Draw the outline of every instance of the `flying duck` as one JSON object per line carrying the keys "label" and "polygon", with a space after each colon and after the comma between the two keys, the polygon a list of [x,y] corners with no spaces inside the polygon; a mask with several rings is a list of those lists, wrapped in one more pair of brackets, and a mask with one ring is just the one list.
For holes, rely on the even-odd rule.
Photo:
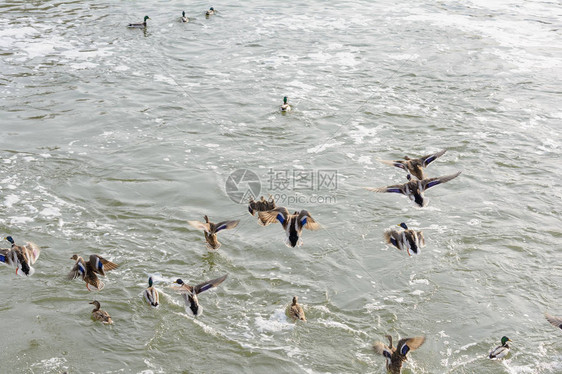
{"label": "flying duck", "polygon": [[411,252],[415,254],[419,254],[422,247],[425,247],[425,243],[424,236],[422,231],[417,231],[409,229],[406,223],[401,223],[397,226],[404,228],[404,231],[389,230],[385,231],[384,235],[386,242],[393,245],[397,248],[401,250],[405,249],[411,257]]}
{"label": "flying duck", "polygon": [[202,292],[218,286],[227,278],[227,273],[224,276],[211,280],[202,283],[195,286],[191,286],[184,283],[182,279],[178,279],[173,283],[179,284],[179,287],[174,287],[175,290],[181,293],[184,299],[185,303],[193,313],[196,317],[202,314],[203,308],[200,306],[197,295]]}
{"label": "flying duck", "polygon": [[207,248],[210,250],[216,250],[220,248],[221,244],[217,238],[217,233],[224,229],[231,229],[237,226],[240,220],[223,221],[216,224],[209,221],[208,216],[204,215],[205,223],[198,221],[187,221],[190,225],[196,228],[204,231],[205,238],[207,242]]}
{"label": "flying duck", "polygon": [[98,291],[104,288],[104,283],[98,278],[97,273],[105,277],[105,271],[117,269],[118,265],[99,256],[94,254],[90,255],[89,261],[85,262],[84,259],[76,254],[74,254],[70,259],[77,261],[69,273],[67,277],[70,280],[75,279],[81,276],[86,283],[86,287],[91,292],[90,285],[94,287]]}
{"label": "flying duck", "polygon": [[272,210],[276,208],[276,205],[273,197],[270,194],[269,199],[270,200],[265,200],[265,199],[262,195],[259,201],[254,201],[254,199],[250,198],[248,209],[249,213],[253,216],[255,216],[256,212]]}
{"label": "flying duck", "polygon": [[14,239],[10,236],[8,236],[4,239],[11,243],[11,248],[7,249],[0,249],[0,262],[2,262],[15,267],[18,275],[20,270],[27,276],[32,275],[35,271],[32,266],[37,260],[40,254],[40,248],[35,244],[31,242],[28,242],[23,246],[16,245]]}
{"label": "flying duck", "polygon": [[310,230],[316,230],[320,228],[320,226],[310,215],[307,210],[297,211],[290,215],[286,207],[278,207],[272,210],[264,212],[258,212],[259,222],[262,226],[266,226],[277,221],[281,223],[287,235],[284,243],[289,247],[301,246],[303,243],[302,239],[300,238],[303,228]]}
{"label": "flying duck", "polygon": [[418,179],[421,180],[425,178],[423,168],[425,168],[433,161],[444,154],[447,150],[443,150],[436,153],[420,157],[421,158],[412,159],[407,156],[404,157],[404,160],[379,160],[382,162],[389,165],[404,169],[413,175]]}
{"label": "flying duck", "polygon": [[545,313],[545,317],[549,323],[558,328],[562,329],[562,318],[560,317],[553,316],[547,313]]}
{"label": "flying duck", "polygon": [[380,341],[374,343],[373,347],[376,353],[383,355],[386,359],[386,368],[389,373],[394,374],[400,374],[403,363],[403,361],[407,360],[407,354],[411,351],[415,350],[421,346],[425,340],[425,336],[400,339],[398,343],[397,347],[393,347],[392,338],[390,335],[385,335],[389,341],[389,347]]}

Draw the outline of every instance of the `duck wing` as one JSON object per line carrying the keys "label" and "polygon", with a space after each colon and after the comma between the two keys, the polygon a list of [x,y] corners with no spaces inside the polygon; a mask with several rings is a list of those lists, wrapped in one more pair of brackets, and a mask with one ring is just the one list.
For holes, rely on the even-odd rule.
{"label": "duck wing", "polygon": [[2,248],[0,248],[0,262],[6,263],[7,264],[11,264],[10,255],[10,249]]}
{"label": "duck wing", "polygon": [[393,352],[392,351],[388,346],[383,343],[379,341],[378,341],[373,344],[373,348],[377,354],[379,354],[389,358],[391,357]]}
{"label": "duck wing", "polygon": [[268,211],[262,212],[258,212],[259,222],[262,226],[266,226],[275,222],[278,221],[283,225],[287,222],[287,219],[289,215],[287,208],[283,207],[278,207]]}
{"label": "duck wing", "polygon": [[205,223],[198,221],[187,221],[189,225],[190,225],[197,229],[202,230],[208,233],[210,233],[210,225],[209,223]]}
{"label": "duck wing", "polygon": [[93,271],[104,276],[105,276],[105,271],[113,270],[117,268],[119,266],[118,265],[112,262],[107,260],[100,256],[93,254],[90,257],[89,262],[93,268]]}
{"label": "duck wing", "polygon": [[23,248],[23,252],[25,257],[29,264],[34,264],[37,260],[40,254],[40,248],[35,244],[31,242],[27,242],[25,246]]}
{"label": "duck wing", "polygon": [[457,173],[445,176],[432,178],[423,179],[421,182],[423,190],[426,190],[432,187],[440,184],[445,183],[455,178],[461,174],[461,171],[457,172]]}
{"label": "duck wing", "polygon": [[307,210],[303,210],[299,213],[298,218],[298,225],[300,229],[305,228],[309,230],[316,230],[320,228],[320,226],[310,215]]}
{"label": "duck wing", "polygon": [[76,262],[71,271],[67,274],[67,279],[71,280],[75,279],[80,276],[83,277],[86,273],[86,265],[83,259],[80,256]]}
{"label": "duck wing", "polygon": [[415,350],[421,346],[425,341],[425,337],[421,336],[421,337],[406,338],[399,340],[396,350],[400,355],[405,356],[409,352]]}
{"label": "duck wing", "polygon": [[401,185],[393,185],[384,187],[374,188],[368,187],[364,187],[364,189],[375,192],[379,193],[383,193],[387,192],[392,193],[399,193],[403,194],[404,192],[404,184],[399,184]]}
{"label": "duck wing", "polygon": [[550,323],[554,326],[559,328],[562,329],[562,318],[560,317],[553,316],[547,313],[545,313],[545,317],[549,323]]}
{"label": "duck wing", "polygon": [[408,171],[405,161],[401,160],[378,160],[381,162],[388,165],[400,168]]}
{"label": "duck wing", "polygon": [[193,288],[193,293],[198,294],[212,288],[216,287],[222,283],[227,277],[226,273],[224,276],[211,280],[202,283],[197,285]]}
{"label": "duck wing", "polygon": [[427,167],[428,165],[439,157],[443,155],[446,151],[446,149],[433,154],[428,155],[420,157],[420,161],[422,162],[423,166],[423,167]]}
{"label": "duck wing", "polygon": [[214,231],[216,233],[224,229],[230,229],[234,228],[239,224],[240,220],[232,220],[228,221],[223,221],[216,224]]}

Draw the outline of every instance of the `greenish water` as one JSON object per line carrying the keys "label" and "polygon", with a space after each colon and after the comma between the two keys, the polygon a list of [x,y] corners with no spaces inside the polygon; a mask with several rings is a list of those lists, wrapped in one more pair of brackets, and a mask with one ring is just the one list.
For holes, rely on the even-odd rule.
{"label": "greenish water", "polygon": [[[384,359],[373,354],[371,344],[388,333],[399,337],[426,335],[426,343],[411,355],[404,373],[562,373],[560,333],[545,321],[543,312],[562,316],[562,265],[558,249],[561,237],[560,188],[561,5],[557,2],[429,2],[351,1],[195,3],[172,1],[136,2],[51,1],[8,1],[0,4],[0,126],[3,135],[0,144],[0,231],[19,242],[32,241],[44,248],[31,278],[16,277],[12,268],[0,267],[1,372],[11,373],[295,373],[384,373]],[[290,210],[307,209],[323,229],[303,232],[303,247],[286,248],[280,224],[263,227],[225,192],[228,175],[242,168],[255,172],[261,182],[261,194],[276,194]],[[421,210],[401,195],[372,193],[363,189],[405,182],[404,172],[376,161],[427,154],[445,148],[449,151],[426,170],[429,177],[464,171],[457,179],[428,191],[429,205]],[[82,281],[66,281],[74,252],[86,256],[95,252],[121,265],[105,277],[102,292],[88,292]],[[193,284],[228,273],[228,279],[215,290],[199,295],[205,313],[195,319],[186,312],[182,299],[169,287],[177,277]],[[427,246],[413,258],[383,243],[383,231],[403,221],[425,232]],[[222,246],[216,254],[207,251],[202,233],[188,226],[187,220],[201,220],[206,213],[212,220],[241,219],[238,228],[219,233]],[[162,305],[151,310],[141,298],[149,275],[156,275]],[[505,334],[513,340],[511,356],[500,362],[485,357]],[[293,323],[283,312],[295,294],[304,306],[308,323]],[[89,319],[94,298],[113,316],[114,326],[102,326]],[[126,28],[128,22],[140,22],[146,13],[151,19],[146,30]],[[294,110],[284,115],[277,109],[286,95]],[[206,20],[203,11],[212,5],[220,12]],[[192,21],[179,23],[182,9]]]}

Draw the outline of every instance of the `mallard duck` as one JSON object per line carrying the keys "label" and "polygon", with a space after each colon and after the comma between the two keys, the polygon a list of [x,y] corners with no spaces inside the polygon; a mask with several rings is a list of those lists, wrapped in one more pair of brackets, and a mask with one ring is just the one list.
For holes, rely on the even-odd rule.
{"label": "mallard duck", "polygon": [[433,161],[444,154],[447,150],[443,150],[436,153],[420,157],[421,158],[412,159],[407,156],[404,157],[404,160],[379,160],[382,162],[389,165],[404,169],[413,175],[418,179],[421,180],[425,178],[423,168],[425,168]]}
{"label": "mallard duck", "polygon": [[547,313],[545,313],[545,317],[549,323],[558,328],[562,329],[562,318],[560,317],[553,316]]}
{"label": "mallard duck", "polygon": [[8,236],[4,239],[11,243],[11,248],[7,249],[0,249],[0,262],[16,267],[16,274],[19,274],[19,269],[27,276],[33,275],[35,271],[32,266],[37,260],[40,254],[40,248],[35,244],[31,242],[28,242],[23,246],[16,245],[14,239],[10,236]]}
{"label": "mallard duck", "polygon": [[149,276],[148,282],[149,286],[148,288],[144,290],[143,295],[145,300],[153,307],[158,307],[159,305],[159,294],[155,287],[153,285],[153,278]]}
{"label": "mallard duck", "polygon": [[215,11],[213,7],[209,7],[211,8],[205,12],[205,15],[208,16],[215,14]]}
{"label": "mallard duck", "polygon": [[401,250],[406,249],[410,257],[411,255],[410,251],[417,255],[420,251],[421,248],[425,246],[424,236],[422,231],[417,231],[408,229],[408,227],[405,223],[401,223],[397,226],[404,228],[404,231],[389,230],[385,231],[384,235],[386,242],[393,245],[397,248]]}
{"label": "mallard duck", "polygon": [[184,22],[184,23],[189,21],[190,20],[186,17],[185,12],[186,11],[182,11],[182,14],[181,21]]}
{"label": "mallard duck", "polygon": [[105,324],[113,324],[112,318],[111,317],[108,312],[105,311],[100,309],[100,303],[95,300],[91,302],[88,304],[92,304],[96,307],[92,310],[92,318],[97,321],[99,321]]}
{"label": "mallard duck", "polygon": [[423,207],[427,205],[428,201],[424,196],[424,191],[432,187],[450,181],[462,173],[460,171],[455,174],[440,177],[421,179],[423,180],[412,180],[412,179],[409,173],[407,177],[409,182],[403,184],[377,188],[373,188],[365,187],[365,189],[376,192],[383,192],[400,193],[405,195],[415,202],[419,207]]}
{"label": "mallard duck", "polygon": [[256,212],[264,211],[268,211],[276,208],[276,205],[273,197],[270,194],[269,199],[270,200],[265,200],[265,199],[262,195],[259,201],[254,201],[254,199],[250,198],[248,209],[249,213],[254,216],[255,216]]}
{"label": "mallard duck", "polygon": [[196,228],[204,231],[205,238],[207,242],[207,248],[210,250],[216,250],[220,248],[221,244],[217,238],[217,233],[224,229],[231,229],[237,226],[240,220],[223,221],[216,224],[209,221],[208,216],[204,215],[205,223],[198,221],[187,221],[190,225]]}
{"label": "mallard duck", "polygon": [[489,354],[489,358],[492,359],[500,359],[506,356],[509,352],[510,348],[508,344],[506,344],[512,340],[505,336],[504,335],[501,339],[501,345],[493,349]]}
{"label": "mallard duck", "polygon": [[288,97],[285,96],[283,99],[283,103],[280,107],[281,112],[286,112],[291,111],[291,107],[288,103]]}
{"label": "mallard duck", "polygon": [[306,322],[306,319],[304,311],[301,305],[298,304],[298,297],[294,296],[292,300],[292,303],[288,306],[287,311],[289,316],[295,320],[301,320]]}
{"label": "mallard duck", "polygon": [[300,238],[303,228],[310,230],[316,230],[320,228],[320,226],[310,215],[307,210],[297,211],[290,215],[286,207],[278,207],[272,210],[264,212],[258,212],[259,222],[262,226],[266,226],[277,221],[281,223],[287,235],[284,243],[289,247],[301,246],[303,243],[302,239]]}
{"label": "mallard duck", "polygon": [[381,342],[375,342],[373,346],[374,350],[379,354],[383,355],[386,359],[386,369],[392,374],[400,374],[403,363],[403,361],[407,360],[407,356],[408,352],[415,350],[421,346],[425,340],[425,336],[400,339],[398,343],[397,347],[393,347],[392,338],[390,335],[385,335],[389,341],[389,346],[387,346]]}
{"label": "mallard duck", "polygon": [[149,16],[145,16],[144,19],[143,23],[131,23],[127,26],[129,27],[134,28],[143,28],[147,26],[147,20],[151,18]]}
{"label": "mallard duck", "polygon": [[89,286],[92,285],[98,291],[104,288],[104,283],[97,277],[96,273],[105,276],[105,271],[117,269],[118,265],[99,256],[94,254],[90,255],[89,261],[85,262],[82,257],[75,254],[70,259],[77,261],[67,276],[69,280],[75,279],[80,276],[86,282],[86,286],[89,291],[91,291]]}
{"label": "mallard duck", "polygon": [[182,279],[178,279],[173,283],[179,284],[179,287],[174,287],[175,290],[181,293],[184,299],[186,306],[188,306],[195,316],[201,315],[203,310],[198,301],[197,295],[202,292],[218,286],[227,278],[227,273],[224,276],[211,280],[204,282],[193,287],[184,283]]}

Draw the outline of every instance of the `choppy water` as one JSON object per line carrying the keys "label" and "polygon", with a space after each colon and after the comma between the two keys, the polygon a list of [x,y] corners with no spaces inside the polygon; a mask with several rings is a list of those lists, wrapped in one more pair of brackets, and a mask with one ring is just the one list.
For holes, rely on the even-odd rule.
{"label": "choppy water", "polygon": [[[48,1],[8,1],[0,4],[0,126],[2,130],[0,179],[1,231],[20,242],[32,240],[44,248],[32,278],[18,278],[10,268],[0,267],[1,372],[38,373],[80,372],[182,373],[384,373],[384,359],[373,354],[371,344],[388,333],[398,336],[426,335],[427,343],[411,355],[406,373],[562,373],[561,334],[544,320],[543,312],[561,315],[562,264],[559,253],[561,232],[560,151],[561,135],[562,7],[558,1],[375,2],[349,1],[190,3],[175,1],[133,2]],[[261,178],[261,194],[277,193],[292,210],[307,209],[324,229],[303,234],[304,247],[289,250],[283,243],[284,234],[278,225],[263,228],[224,192],[227,177],[238,169],[250,169]],[[369,193],[361,187],[403,183],[404,173],[376,161],[424,154],[445,148],[449,151],[426,170],[431,177],[464,171],[458,179],[428,191],[429,206],[420,210],[402,196]],[[106,277],[104,291],[88,293],[82,281],[66,281],[73,253],[99,253],[122,265]],[[196,319],[186,314],[181,298],[168,287],[178,276],[193,284],[228,272],[229,278],[217,289],[200,296],[205,313]],[[427,247],[413,258],[383,243],[383,231],[402,221],[425,232]],[[185,224],[206,214],[213,219],[242,219],[239,228],[221,233],[222,248],[216,253],[207,253],[202,234]],[[149,274],[158,274],[162,306],[154,311],[140,297]],[[298,295],[309,319],[307,324],[289,322],[283,311],[293,295]],[[485,358],[504,334],[513,340],[511,357],[500,363]],[[93,298],[114,316],[114,326],[100,326],[89,319]],[[140,22],[145,14],[151,17],[147,31],[125,28],[128,22]],[[285,116],[277,112],[283,96],[288,96],[295,109]],[[220,12],[207,20],[202,12],[212,4]],[[192,20],[185,25],[178,21],[183,9]],[[293,181],[292,175],[315,178]],[[286,190],[279,183],[290,178]]]}

